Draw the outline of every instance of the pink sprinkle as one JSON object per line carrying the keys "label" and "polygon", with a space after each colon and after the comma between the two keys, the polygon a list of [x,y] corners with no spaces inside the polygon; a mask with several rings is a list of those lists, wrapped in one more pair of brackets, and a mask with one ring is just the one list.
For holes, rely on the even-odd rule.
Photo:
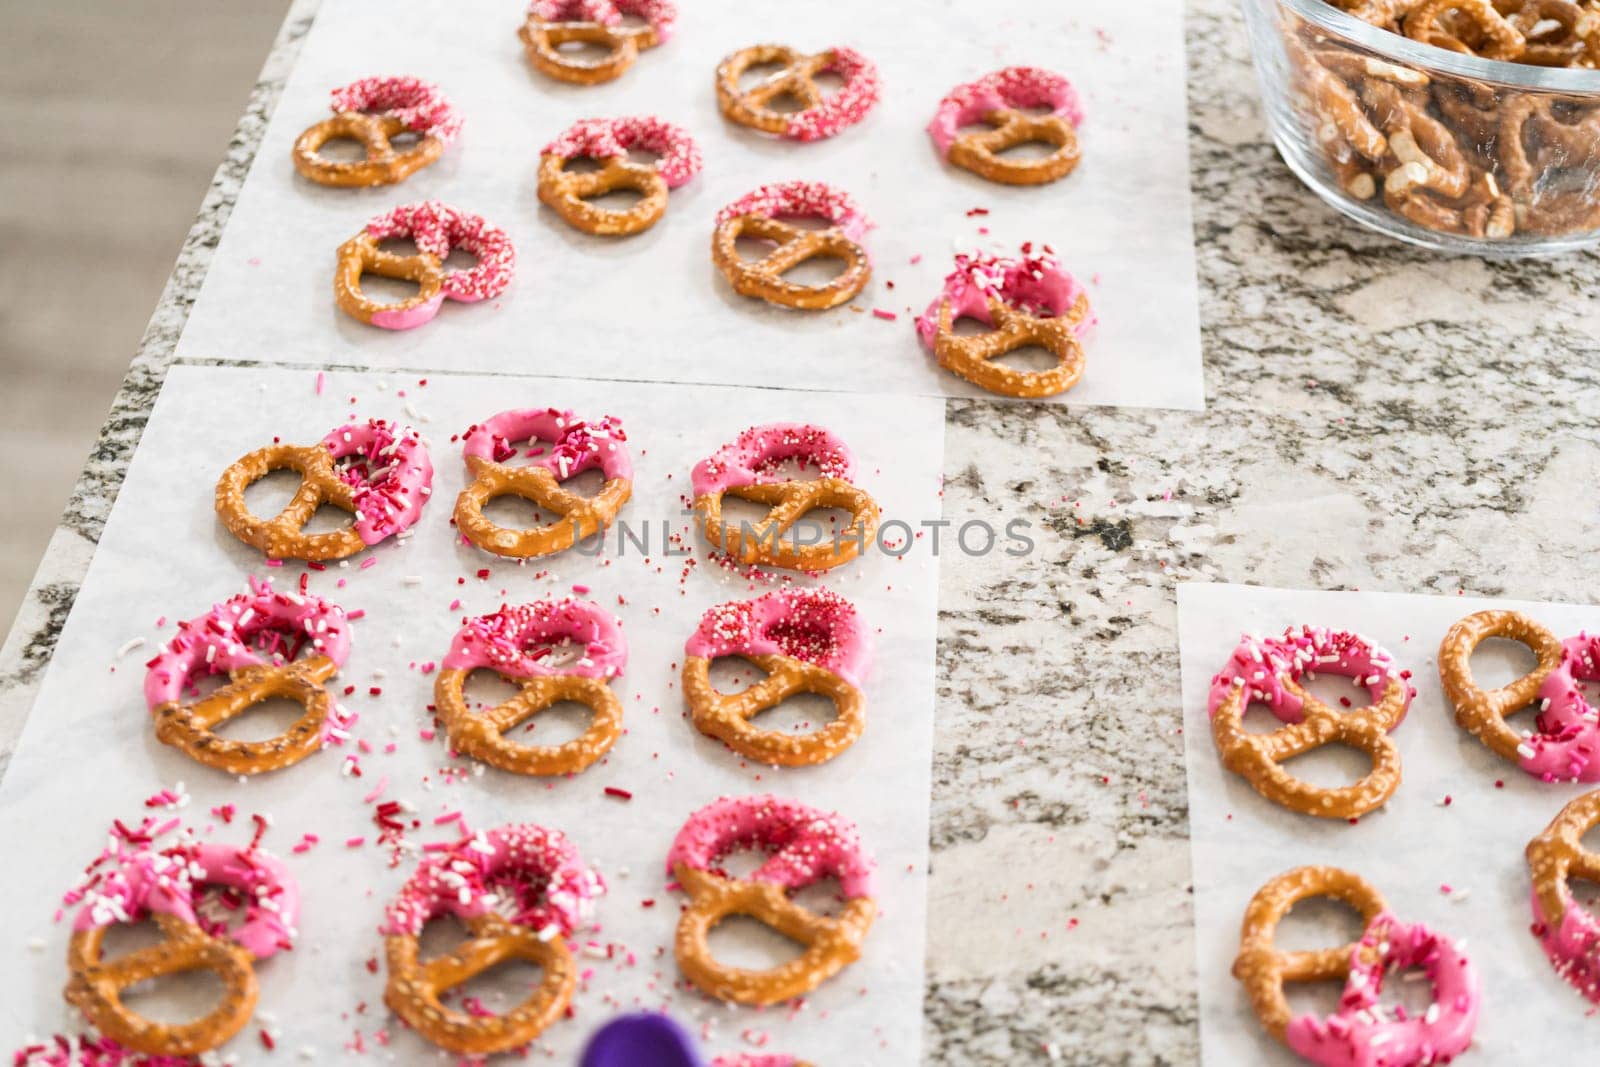
{"label": "pink sprinkle", "polygon": [[323,393],[325,384],[325,373],[321,371],[316,373],[315,382],[315,393],[320,396]]}
{"label": "pink sprinkle", "polygon": [[389,784],[387,776],[381,776],[376,785],[363,797],[363,803],[372,803],[383,794]]}
{"label": "pink sprinkle", "polygon": [[376,557],[369,557],[360,564],[360,569],[367,569],[374,565],[378,562]]}
{"label": "pink sprinkle", "polygon": [[582,584],[573,584],[571,587],[573,593],[580,595],[587,595],[590,591],[590,587]]}
{"label": "pink sprinkle", "polygon": [[365,842],[365,837],[361,835],[356,835],[346,839],[345,843],[346,847],[353,848],[362,846]]}
{"label": "pink sprinkle", "polygon": [[912,265],[918,264],[922,259],[922,254],[918,253],[910,257],[909,263]]}
{"label": "pink sprinkle", "polygon": [[873,308],[872,313],[876,318],[889,321],[894,321],[898,317],[896,313],[882,308]]}
{"label": "pink sprinkle", "polygon": [[1452,893],[1452,887],[1448,884],[1440,884],[1439,890],[1441,894],[1448,895]]}
{"label": "pink sprinkle", "polygon": [[432,741],[435,736],[435,731],[430,728],[422,728],[419,732],[420,739],[424,741]]}
{"label": "pink sprinkle", "polygon": [[347,619],[352,620],[358,620],[365,617],[366,613],[364,609],[358,609],[349,610],[346,614]]}
{"label": "pink sprinkle", "polygon": [[447,609],[453,611],[460,608],[462,601],[458,598],[453,600],[449,605]]}
{"label": "pink sprinkle", "polygon": [[442,825],[462,819],[463,814],[460,810],[447,812],[435,817],[432,821],[434,825]]}
{"label": "pink sprinkle", "polygon": [[281,568],[284,562],[280,559],[267,559],[265,562],[265,566],[272,568]]}

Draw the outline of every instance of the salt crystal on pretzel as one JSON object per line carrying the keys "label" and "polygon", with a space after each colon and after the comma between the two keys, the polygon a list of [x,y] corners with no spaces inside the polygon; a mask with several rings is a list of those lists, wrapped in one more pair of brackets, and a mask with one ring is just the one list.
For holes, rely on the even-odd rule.
{"label": "salt crystal on pretzel", "polygon": [[670,188],[677,188],[692,178],[703,167],[703,156],[694,139],[681,127],[651,115],[611,119],[591,118],[578,121],[541,149],[541,155],[552,155],[564,160],[579,158],[606,160],[627,157],[629,149],[641,149],[660,154],[653,167]]}
{"label": "salt crystal on pretzel", "polygon": [[364,78],[333,90],[330,95],[330,105],[333,113],[358,112],[393,115],[410,131],[437,139],[447,146],[461,131],[462,117],[436,84],[411,76]]}
{"label": "salt crystal on pretzel", "polygon": [[145,694],[150,710],[179,701],[198,677],[232,672],[242,667],[280,665],[293,660],[306,648],[342,667],[351,649],[348,624],[343,608],[318,596],[274,591],[269,581],[250,578],[250,593],[238,594],[214,606],[206,614],[179,624],[179,631],[147,665]]}
{"label": "salt crystal on pretzel", "polygon": [[[618,618],[590,602],[568,597],[519,605],[468,620],[455,636],[441,664],[444,669],[468,671],[486,667],[516,679],[575,675],[595,679],[608,679],[621,675],[627,661],[627,646]],[[574,663],[555,665],[539,649],[566,640],[583,646],[583,653]]]}
{"label": "salt crystal on pretzel", "polygon": [[512,923],[535,931],[550,930],[565,937],[591,923],[596,899],[607,891],[603,878],[585,865],[575,846],[560,832],[527,822],[472,833],[445,850],[428,853],[387,908],[381,932],[387,936],[418,936],[429,920],[448,913],[464,920],[496,913]]}

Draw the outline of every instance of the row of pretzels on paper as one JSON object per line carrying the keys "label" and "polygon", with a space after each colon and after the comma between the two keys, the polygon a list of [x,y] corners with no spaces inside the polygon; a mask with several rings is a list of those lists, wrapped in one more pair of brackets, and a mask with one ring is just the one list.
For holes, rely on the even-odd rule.
{"label": "row of pretzels on paper", "polygon": [[[1342,191],[1356,200],[1380,200],[1390,211],[1429,231],[1502,240],[1516,235],[1561,236],[1600,228],[1600,98],[1516,89],[1464,78],[1448,78],[1377,58],[1300,22],[1285,34],[1295,104]],[[1574,66],[1591,66],[1600,51],[1600,7],[1580,8],[1566,0],[1532,1],[1508,19],[1483,0],[1481,10],[1497,20],[1475,33],[1452,19],[1481,7],[1461,3],[1441,12],[1439,3],[1411,4],[1385,1],[1351,13],[1391,28],[1407,27],[1408,36],[1455,51],[1548,65],[1559,45],[1549,36],[1528,36],[1516,28],[1566,27],[1560,48]],[[1524,12],[1573,8],[1570,21],[1551,18],[1529,24]],[[1396,21],[1379,16],[1409,10]]]}

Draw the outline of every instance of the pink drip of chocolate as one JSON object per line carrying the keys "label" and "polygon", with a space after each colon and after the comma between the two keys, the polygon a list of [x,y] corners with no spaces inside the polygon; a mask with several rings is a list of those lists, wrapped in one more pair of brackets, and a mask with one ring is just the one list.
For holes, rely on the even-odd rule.
{"label": "pink drip of chocolate", "polygon": [[448,146],[460,132],[463,120],[437,85],[412,76],[364,78],[331,91],[331,109],[336,113],[351,111],[387,115],[399,119],[406,129],[435,139]]}
{"label": "pink drip of chocolate", "polygon": [[430,454],[418,434],[410,428],[398,428],[383,419],[371,419],[365,424],[350,424],[331,431],[322,441],[336,460],[343,460],[338,476],[352,487],[356,513],[355,530],[365,545],[373,545],[417,523],[431,490],[433,471]]}
{"label": "pink drip of chocolate", "polygon": [[381,241],[393,238],[411,238],[419,249],[435,256],[442,262],[453,250],[460,249],[475,255],[478,263],[470,269],[446,270],[442,288],[443,295],[460,302],[475,302],[499,296],[509,285],[515,270],[515,250],[506,232],[476,215],[464,212],[435,199],[400,206],[369,221],[365,230],[374,240]]}
{"label": "pink drip of chocolate", "polygon": [[[1246,689],[1246,703],[1263,703],[1283,722],[1296,723],[1302,720],[1303,701],[1282,685],[1285,677],[1297,682],[1312,674],[1323,673],[1349,678],[1366,688],[1374,702],[1380,701],[1391,680],[1405,677],[1388,653],[1358,634],[1309,626],[1287,628],[1282,638],[1260,638],[1245,634],[1224,669],[1212,678],[1207,714],[1214,714],[1236,689]],[[1407,706],[1416,693],[1413,687],[1405,685]]]}
{"label": "pink drip of chocolate", "polygon": [[[990,303],[994,299],[1009,307],[1043,319],[1066,315],[1086,292],[1071,274],[1062,269],[1053,254],[1046,249],[1035,253],[1032,243],[1025,243],[1017,257],[1000,257],[980,252],[956,255],[954,271],[946,277],[942,291],[915,322],[919,338],[931,352],[936,342],[942,310],[948,304],[952,323],[966,316],[991,327],[995,324]],[[1075,336],[1083,337],[1098,321],[1091,312],[1074,329]]]}
{"label": "pink drip of chocolate", "polygon": [[812,181],[791,181],[764,185],[725,206],[716,216],[716,225],[720,227],[735,218],[750,215],[766,218],[820,218],[836,226],[851,240],[861,244],[866,233],[875,225],[848,194],[825,183]]}
{"label": "pink drip of chocolate", "polygon": [[541,150],[542,154],[553,155],[564,160],[579,158],[606,160],[625,157],[630,149],[642,149],[660,154],[653,167],[670,188],[678,188],[701,170],[704,160],[698,145],[685,129],[655,117],[628,117],[615,119],[589,118],[576,122]]}
{"label": "pink drip of chocolate", "polygon": [[859,689],[867,666],[868,648],[855,606],[842,596],[827,589],[786,587],[752,600],[726,602],[707,610],[685,647],[685,655],[710,659],[730,655],[784,655],[826,668]]}
{"label": "pink drip of chocolate", "polygon": [[825,428],[808,424],[790,423],[771,423],[745,429],[736,439],[696,465],[692,472],[692,490],[696,498],[737,486],[774,483],[789,480],[777,470],[786,462],[795,461],[802,470],[814,468],[818,476],[850,481],[853,471],[853,458],[844,441]]}
{"label": "pink drip of chocolate", "polygon": [[546,939],[557,935],[568,936],[591,921],[594,900],[606,891],[601,875],[587,868],[574,845],[561,833],[528,822],[467,834],[448,848],[429,852],[387,908],[381,932],[390,936],[418,935],[429,920],[448,913],[467,920],[494,912]]}
{"label": "pink drip of chocolate", "polygon": [[668,853],[666,867],[670,877],[679,863],[693,869],[728,877],[717,864],[730,853],[751,848],[766,853],[766,860],[742,881],[776,884],[794,892],[828,877],[836,878],[846,899],[858,899],[872,896],[875,862],[864,852],[856,825],[838,814],[824,812],[799,802],[770,795],[722,797],[691,815],[676,837]]}
{"label": "pink drip of chocolate", "polygon": [[[459,670],[491,669],[512,678],[525,678],[573,675],[604,680],[621,675],[627,662],[627,647],[619,619],[596,604],[569,597],[500,608],[497,612],[469,619],[457,633],[441,665],[446,669]],[[551,648],[564,641],[582,647],[582,655],[572,663],[556,663]]]}

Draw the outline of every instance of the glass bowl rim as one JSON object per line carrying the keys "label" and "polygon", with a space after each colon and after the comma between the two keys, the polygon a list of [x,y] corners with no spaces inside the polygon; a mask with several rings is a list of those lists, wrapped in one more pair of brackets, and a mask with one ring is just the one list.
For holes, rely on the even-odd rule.
{"label": "glass bowl rim", "polygon": [[1548,67],[1481,58],[1422,43],[1363,21],[1341,10],[1326,0],[1256,0],[1291,9],[1300,17],[1344,38],[1354,41],[1393,61],[1452,76],[1536,90],[1600,96],[1600,69],[1576,69]]}

